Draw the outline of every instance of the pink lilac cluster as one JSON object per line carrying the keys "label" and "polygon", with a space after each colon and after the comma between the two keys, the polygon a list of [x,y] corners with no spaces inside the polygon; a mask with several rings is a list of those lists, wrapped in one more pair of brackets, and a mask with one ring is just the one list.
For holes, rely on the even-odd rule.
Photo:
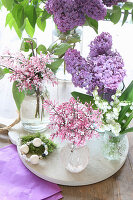
{"label": "pink lilac cluster", "polygon": [[103,2],[102,4],[102,0],[48,0],[46,3],[46,8],[47,12],[53,15],[54,15],[54,21],[61,32],[65,32],[69,30],[71,30],[77,26],[82,26],[85,22],[85,15],[87,15],[87,16],[97,20],[103,20],[106,15],[106,7],[105,9]]}
{"label": "pink lilac cluster", "polygon": [[42,85],[44,81],[50,81],[54,84],[56,84],[56,79],[53,73],[50,69],[45,66],[52,61],[49,55],[45,55],[47,56],[41,54],[40,56],[33,56],[29,58],[25,58],[25,56],[21,53],[14,54],[10,54],[10,52],[8,52],[7,56],[0,56],[0,65],[2,65],[4,67],[9,68],[11,72],[10,79],[12,81],[17,81],[18,83],[18,87],[20,91],[25,90],[32,89],[33,87],[37,89],[39,88],[40,90],[42,89]]}
{"label": "pink lilac cluster", "polygon": [[87,60],[84,59],[77,50],[69,49],[65,54],[64,58],[66,65],[66,69],[70,74],[71,72],[73,84],[82,88],[85,87],[87,91],[88,95],[89,94],[94,90],[97,85],[99,89],[99,93],[101,92],[105,92],[112,90],[112,91],[117,89],[119,85],[123,80],[125,76],[124,63],[122,58],[118,52],[116,50],[115,52],[111,50],[112,46],[112,37],[107,33],[103,33],[95,39],[92,43],[91,41],[91,47],[90,54]]}
{"label": "pink lilac cluster", "polygon": [[120,2],[126,2],[128,0],[103,0],[103,3],[108,7],[115,5],[116,5]]}
{"label": "pink lilac cluster", "polygon": [[98,132],[97,131],[101,125],[102,121],[101,120],[101,112],[98,110],[93,110],[92,106],[91,105],[87,103],[83,104],[76,100],[72,97],[68,102],[63,103],[60,105],[56,105],[52,103],[52,101],[45,100],[43,105],[46,110],[50,113],[50,123],[49,128],[53,130],[55,132],[51,135],[52,139],[59,136],[62,140],[67,140],[71,142],[76,145],[84,145],[86,141],[90,139],[94,136],[99,136]]}

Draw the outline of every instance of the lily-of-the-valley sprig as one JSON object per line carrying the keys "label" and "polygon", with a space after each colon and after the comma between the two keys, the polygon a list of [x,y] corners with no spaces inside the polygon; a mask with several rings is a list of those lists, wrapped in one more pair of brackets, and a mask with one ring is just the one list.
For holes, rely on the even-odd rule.
{"label": "lily-of-the-valley sprig", "polygon": [[100,96],[99,97],[98,92],[96,88],[93,92],[93,96],[91,96],[84,94],[76,92],[72,92],[72,96],[76,99],[79,98],[82,103],[88,102],[89,103],[90,101],[94,109],[98,109],[97,108],[101,110],[103,114],[102,117],[102,123],[103,123],[101,131],[113,131],[111,132],[115,135],[113,136],[117,136],[128,133],[133,131],[133,127],[129,127],[129,125],[131,121],[133,118],[133,80],[126,89],[122,92],[118,90],[117,91],[111,98],[111,101],[107,101]]}
{"label": "lily-of-the-valley sprig", "polygon": [[[96,88],[93,92],[93,95],[95,103],[98,109],[99,108],[102,112],[103,116],[102,117],[102,121],[103,123],[100,129],[100,131],[104,132],[107,131],[111,131],[115,136],[119,136],[120,133],[122,129],[121,130],[121,125],[118,120],[119,119],[119,115],[121,110],[121,107],[129,105],[131,110],[131,113],[126,112],[128,113],[125,114],[127,118],[128,117],[132,114],[133,110],[133,103],[126,101],[120,101],[119,98],[121,95],[121,91],[117,90],[116,93],[117,94],[112,95],[112,100],[113,101],[109,102],[101,98],[98,94],[98,92]],[[123,120],[122,122],[123,124],[127,121]]]}

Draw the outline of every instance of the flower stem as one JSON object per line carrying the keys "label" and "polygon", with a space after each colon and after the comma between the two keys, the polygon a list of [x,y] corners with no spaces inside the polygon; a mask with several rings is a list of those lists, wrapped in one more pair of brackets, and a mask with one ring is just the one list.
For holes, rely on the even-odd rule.
{"label": "flower stem", "polygon": [[36,92],[37,103],[36,104],[36,109],[35,118],[39,118],[40,116],[39,108],[40,106],[40,94],[39,87]]}

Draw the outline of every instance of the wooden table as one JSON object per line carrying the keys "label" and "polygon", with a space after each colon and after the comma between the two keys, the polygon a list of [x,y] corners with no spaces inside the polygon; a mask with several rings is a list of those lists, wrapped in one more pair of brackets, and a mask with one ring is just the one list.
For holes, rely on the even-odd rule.
{"label": "wooden table", "polygon": [[[124,166],[114,175],[106,180],[96,184],[86,186],[78,187],[74,187],[60,186],[62,190],[62,193],[64,197],[64,200],[133,200],[133,135],[132,133],[128,134],[128,135],[130,147],[127,159]],[[2,135],[1,133],[0,138],[0,148],[10,144],[10,143],[9,139],[7,135]]]}

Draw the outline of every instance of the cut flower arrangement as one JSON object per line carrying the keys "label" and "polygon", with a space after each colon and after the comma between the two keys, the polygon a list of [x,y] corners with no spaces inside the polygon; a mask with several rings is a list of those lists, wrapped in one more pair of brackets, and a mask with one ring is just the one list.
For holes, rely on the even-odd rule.
{"label": "cut flower arrangement", "polygon": [[[20,52],[13,54],[8,51],[3,55],[5,56],[0,56],[0,58],[1,74],[4,75],[0,78],[3,78],[6,73],[9,73],[9,77],[10,81],[13,81],[13,86],[12,90],[14,99],[18,110],[19,112],[27,95],[28,97],[32,99],[32,95],[36,100],[30,105],[35,104],[34,109],[34,114],[33,118],[40,119],[42,122],[42,120],[44,116],[44,110],[42,106],[42,105],[44,98],[48,98],[47,89],[44,87],[46,82],[51,82],[53,86],[57,83],[56,78],[53,72],[46,66],[49,64],[53,61],[50,55],[49,54],[45,55],[41,53],[40,54],[35,56],[34,50],[32,48],[32,54],[30,57],[26,57]],[[27,41],[31,46],[33,45],[32,41]],[[33,109],[34,108],[29,109],[32,111]]]}

